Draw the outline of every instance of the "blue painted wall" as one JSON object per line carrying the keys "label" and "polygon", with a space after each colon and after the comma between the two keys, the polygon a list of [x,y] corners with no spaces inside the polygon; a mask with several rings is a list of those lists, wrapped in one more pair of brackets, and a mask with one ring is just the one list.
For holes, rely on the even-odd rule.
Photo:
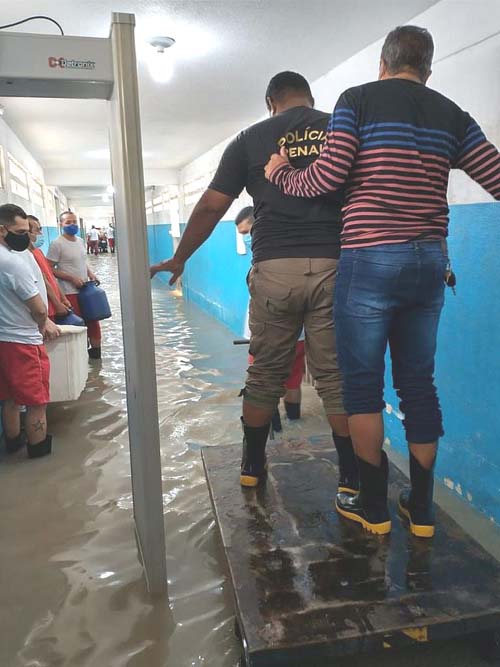
{"label": "blue painted wall", "polygon": [[[458,277],[457,296],[448,289],[439,334],[436,377],[444,415],[446,434],[440,445],[437,474],[448,486],[477,508],[500,523],[500,408],[495,404],[500,395],[500,203],[452,206],[449,246],[454,269]],[[220,223],[206,244],[199,249],[187,264],[183,280],[185,296],[228,326],[239,337],[242,332],[248,298],[245,278],[250,265],[250,257],[236,255],[234,223]],[[406,452],[406,446],[388,361],[386,384],[386,399],[392,410],[386,417],[386,433],[395,449]],[[151,257],[159,259],[171,255],[171,239],[168,234],[168,226],[156,226],[150,244],[158,243],[166,245],[150,249]]]}
{"label": "blue painted wall", "polygon": [[56,226],[44,226],[42,228],[45,240],[44,244],[41,249],[46,256],[50,243],[54,240],[59,236],[59,228]]}
{"label": "blue painted wall", "polygon": [[222,322],[238,337],[242,337],[249,296],[246,279],[250,266],[251,259],[249,254],[241,255],[236,254],[235,225],[233,221],[219,223],[209,239],[193,256],[186,265],[183,281],[183,289],[185,297]]}
{"label": "blue painted wall", "polygon": [[[147,232],[148,251],[150,264],[154,264],[160,261],[168,258],[173,255],[173,240],[170,231],[170,225],[165,224],[159,225],[147,225]],[[159,273],[155,279],[167,284],[171,275],[164,273]]]}
{"label": "blue painted wall", "polygon": [[[451,207],[449,251],[458,282],[456,296],[448,289],[440,325],[436,363],[436,380],[444,416],[445,435],[440,443],[437,474],[445,483],[477,508],[500,523],[500,409],[496,402],[500,397],[500,203],[456,206]],[[406,443],[398,412],[386,415],[386,433],[395,449],[406,452]],[[397,410],[398,400],[393,390],[388,361],[386,401]]]}
{"label": "blue painted wall", "polygon": [[[206,312],[225,324],[236,336],[242,337],[249,296],[246,281],[246,277],[251,265],[251,258],[249,254],[239,256],[236,252],[235,227],[234,221],[224,221],[219,224],[205,244],[195,253],[186,265],[182,280],[183,293],[186,300],[193,302]],[[150,262],[155,263],[173,255],[173,244],[169,224],[148,225],[148,247]],[[167,283],[171,274],[159,273],[155,279]],[[181,234],[185,228],[185,224],[181,224]]]}

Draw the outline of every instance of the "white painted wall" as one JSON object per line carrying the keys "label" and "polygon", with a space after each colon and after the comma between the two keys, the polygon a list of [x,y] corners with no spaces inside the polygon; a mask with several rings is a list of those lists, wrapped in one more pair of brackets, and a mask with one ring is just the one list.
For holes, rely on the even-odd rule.
{"label": "white painted wall", "polygon": [[[0,117],[0,144],[3,148],[5,152],[5,158],[8,151],[34,176],[43,181],[44,176],[43,169],[36,161],[29,151],[25,147],[4,120]],[[7,182],[7,190],[10,195],[10,184]]]}
{"label": "white painted wall", "polygon": [[[182,169],[180,173],[179,181],[180,187],[180,207],[179,212],[182,222],[187,220],[196,202],[192,200],[196,197],[197,192],[199,196],[209,184],[217,168],[219,162],[224,150],[234,135],[224,141],[218,144]],[[252,204],[252,199],[245,191],[234,202],[224,217],[225,220],[233,220],[238,212],[242,208]],[[192,192],[186,193],[186,189],[190,187],[194,182],[198,182],[198,189]]]}
{"label": "white painted wall", "polygon": [[[57,183],[60,187],[105,186],[112,183],[111,173],[111,169],[108,164],[105,168],[98,166],[92,169],[86,168],[75,168],[71,169],[63,168],[47,168],[45,172],[48,183]],[[177,183],[178,175],[178,170],[174,169],[151,169],[145,168],[144,173],[144,177],[146,186],[164,185]]]}
{"label": "white painted wall", "polygon": [[[44,185],[48,185],[42,168],[33,156],[20,140],[17,136],[4,120],[0,117],[0,144],[3,154],[3,162],[0,166],[1,170],[3,187],[0,190],[0,204],[9,203],[13,203],[22,207],[28,214],[33,213],[39,217],[43,225],[47,226],[57,226],[57,220],[56,216],[47,216],[46,212],[32,206],[30,202],[14,194],[11,189],[11,184],[8,167],[8,155],[9,153],[34,177]],[[55,186],[54,190],[59,200],[59,203],[62,208],[67,208],[67,202],[62,192]]]}
{"label": "white painted wall", "polygon": [[[428,85],[450,97],[476,118],[490,140],[500,147],[500,34],[494,35],[500,32],[500,0],[443,0],[430,9],[412,19],[409,23],[426,27],[433,35],[436,49],[432,76]],[[377,78],[379,57],[383,40],[379,40],[312,83],[317,108],[331,111],[338,97],[345,89]],[[207,184],[230,137],[186,166],[180,173],[180,185],[204,178]],[[491,197],[461,172],[453,172],[450,184],[449,196],[451,204],[491,201]],[[247,197],[243,196],[236,202],[226,217],[234,220],[234,213],[249,202]],[[186,220],[193,206],[186,206],[181,209],[181,220]],[[263,89],[268,82],[262,81]]]}

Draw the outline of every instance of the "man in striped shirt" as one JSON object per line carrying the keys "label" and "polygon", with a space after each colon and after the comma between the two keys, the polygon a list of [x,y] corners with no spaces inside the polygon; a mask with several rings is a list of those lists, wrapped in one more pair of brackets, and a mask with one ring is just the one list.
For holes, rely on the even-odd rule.
{"label": "man in striped shirt", "polygon": [[433,378],[437,330],[444,297],[444,280],[448,263],[446,244],[448,225],[447,187],[450,169],[462,169],[494,197],[500,201],[500,154],[484,135],[477,123],[448,98],[424,86],[430,74],[434,48],[431,35],[423,28],[406,26],[396,28],[387,36],[382,50],[379,81],[346,90],[341,96],[332,115],[321,156],[306,169],[292,169],[285,152],[273,155],[265,169],[266,177],[288,195],[314,197],[346,188],[343,216],[342,250],[336,287],[335,308],[339,360],[344,380],[344,400],[358,461],[361,482],[359,495],[337,494],[337,511],[375,533],[388,533],[391,527],[387,504],[388,459],[382,449],[384,435],[382,415],[385,349],[390,344],[394,384],[399,396],[410,453],[411,488],[400,496],[400,511],[408,518],[412,534],[429,538],[435,533],[432,511],[433,471],[439,437],[443,435],[442,418]]}

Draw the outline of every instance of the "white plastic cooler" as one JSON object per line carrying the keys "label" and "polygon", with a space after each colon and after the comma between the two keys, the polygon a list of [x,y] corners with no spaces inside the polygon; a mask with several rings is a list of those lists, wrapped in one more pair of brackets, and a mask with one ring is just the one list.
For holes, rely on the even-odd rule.
{"label": "white plastic cooler", "polygon": [[88,373],[87,328],[67,325],[60,325],[61,336],[45,345],[50,359],[50,403],[74,400],[78,399],[86,384]]}

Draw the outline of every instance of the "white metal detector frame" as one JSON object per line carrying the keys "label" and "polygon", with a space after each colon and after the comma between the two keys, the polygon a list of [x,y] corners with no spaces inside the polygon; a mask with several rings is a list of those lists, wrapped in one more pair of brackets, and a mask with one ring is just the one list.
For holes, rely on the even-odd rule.
{"label": "white metal detector frame", "polygon": [[[21,33],[2,33],[0,40],[0,95],[31,97],[105,98],[110,100],[110,145],[114,190],[114,204],[119,248],[117,254],[122,315],[133,498],[136,537],[149,592],[156,595],[167,593],[167,583],[159,432],[151,291],[148,266],[147,233],[136,56],[134,35],[135,19],[133,14],[113,13],[110,40],[33,35]],[[111,45],[112,74],[109,59]],[[62,58],[69,50],[71,58]]]}

